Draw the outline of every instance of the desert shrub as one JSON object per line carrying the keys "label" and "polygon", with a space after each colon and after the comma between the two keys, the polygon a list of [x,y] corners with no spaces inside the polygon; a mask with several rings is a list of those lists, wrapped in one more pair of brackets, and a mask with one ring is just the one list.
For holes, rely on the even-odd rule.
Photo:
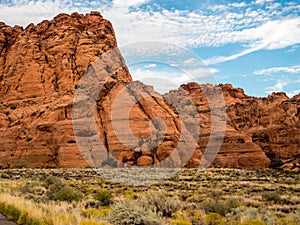
{"label": "desert shrub", "polygon": [[241,206],[241,203],[236,199],[218,200],[212,199],[207,199],[201,203],[201,206],[206,213],[217,213],[223,216],[224,216],[228,213],[233,209],[238,207]]}
{"label": "desert shrub", "polygon": [[9,174],[5,173],[1,173],[1,176],[0,177],[3,179],[10,179],[11,177]]}
{"label": "desert shrub", "polygon": [[17,221],[19,218],[21,214],[21,211],[19,209],[12,205],[8,205],[4,207],[6,208],[5,209],[4,213],[7,217],[9,221],[10,220]]}
{"label": "desert shrub", "polygon": [[284,183],[287,184],[295,184],[296,182],[294,178],[289,177],[285,179]]}
{"label": "desert shrub", "polygon": [[225,220],[220,214],[216,213],[210,213],[206,215],[205,218],[205,224],[208,225],[223,225],[225,224]]}
{"label": "desert shrub", "polygon": [[176,212],[172,214],[172,218],[176,219],[177,220],[185,220],[189,221],[194,225],[194,224],[198,225],[203,224],[203,221],[204,213],[205,212],[194,209],[186,208],[188,209],[177,211]]}
{"label": "desert shrub", "polygon": [[94,196],[95,199],[99,201],[101,206],[107,206],[111,204],[112,202],[113,195],[112,194],[110,191],[103,189],[98,191],[97,191],[95,195]]}
{"label": "desert shrub", "polygon": [[65,184],[60,178],[53,176],[48,176],[44,181],[44,186],[48,189],[46,194],[47,198],[51,200],[55,200],[55,194],[60,191],[64,186],[65,188]]}
{"label": "desert shrub", "polygon": [[244,207],[240,207],[233,210],[233,211],[230,215],[226,215],[233,218],[237,221],[240,222],[255,220],[259,220],[263,222],[268,225],[271,225],[278,224],[278,220],[277,218],[272,211],[262,208],[256,209],[258,208]]}
{"label": "desert shrub", "polygon": [[20,225],[26,225],[30,223],[29,216],[28,218],[28,213],[26,210],[22,212],[17,221],[17,224]]}
{"label": "desert shrub", "polygon": [[140,197],[142,204],[145,208],[149,208],[156,212],[161,214],[166,217],[171,217],[172,213],[173,213],[182,208],[182,202],[180,202],[177,196],[172,197],[168,197],[166,193],[162,191],[158,191],[158,192],[151,191]]}
{"label": "desert shrub", "polygon": [[193,225],[190,221],[186,220],[183,220],[179,219],[181,220],[174,220],[170,222],[170,225]]}
{"label": "desert shrub", "polygon": [[19,159],[21,160],[16,160],[13,165],[12,168],[16,169],[27,168],[28,166],[27,162],[24,160],[23,160]]}
{"label": "desert shrub", "polygon": [[266,225],[266,223],[265,223],[260,220],[248,220],[248,221],[241,223],[238,224],[240,225]]}
{"label": "desert shrub", "polygon": [[69,186],[65,186],[61,188],[58,191],[53,194],[53,198],[54,200],[63,201],[71,202],[74,201],[78,201],[82,199],[82,193],[76,189]]}
{"label": "desert shrub", "polygon": [[113,224],[116,225],[160,225],[163,223],[162,222],[158,215],[152,211],[148,208],[146,208],[138,204],[137,201],[131,200],[127,200],[126,202],[124,201],[116,202],[116,203],[112,205],[111,211],[108,216],[108,221]]}
{"label": "desert shrub", "polygon": [[279,194],[276,192],[265,192],[263,193],[262,194],[262,199],[265,201],[276,203],[277,203],[277,204],[281,202],[281,198]]}
{"label": "desert shrub", "polygon": [[63,179],[61,179],[58,177],[53,176],[49,176],[45,178],[44,183],[45,181],[45,186],[48,188],[50,185],[63,186],[64,184],[62,180]]}

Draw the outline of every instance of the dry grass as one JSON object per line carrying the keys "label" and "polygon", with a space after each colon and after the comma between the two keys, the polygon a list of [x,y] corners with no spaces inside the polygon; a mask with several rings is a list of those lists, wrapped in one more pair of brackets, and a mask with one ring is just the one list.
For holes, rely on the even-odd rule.
{"label": "dry grass", "polygon": [[[10,175],[10,171],[1,171],[7,174],[0,179],[0,202],[13,205],[21,211],[27,210],[30,218],[38,220],[40,224],[57,225],[69,225],[88,224],[92,225],[107,224],[101,221],[120,220],[118,216],[136,213],[135,220],[140,221],[137,212],[143,211],[143,208],[147,208],[152,216],[143,218],[148,221],[154,221],[161,218],[164,224],[181,224],[204,225],[221,223],[225,225],[239,225],[251,221],[259,221],[268,225],[300,225],[300,198],[298,194],[300,189],[300,174],[287,173],[280,171],[247,170],[227,169],[209,169],[202,172],[195,170],[185,170],[166,181],[147,187],[139,188],[126,186],[102,180],[97,174],[88,178],[74,179],[66,169],[67,176],[62,176],[63,184],[74,188],[82,193],[84,197],[80,202],[74,202],[54,201],[46,197],[49,190],[55,190],[44,177],[33,176],[27,179],[22,179],[23,176]],[[123,214],[115,213],[116,203],[123,210]],[[133,204],[131,209],[127,203],[129,200]],[[44,171],[50,174],[52,170]],[[177,204],[173,207],[172,201]],[[13,173],[19,174],[15,170]],[[77,177],[78,173],[73,175]],[[77,171],[81,173],[88,173]]]}

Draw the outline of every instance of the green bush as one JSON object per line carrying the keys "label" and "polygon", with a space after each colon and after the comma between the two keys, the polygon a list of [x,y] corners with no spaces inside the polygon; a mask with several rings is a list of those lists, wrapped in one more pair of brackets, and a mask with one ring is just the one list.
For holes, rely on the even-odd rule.
{"label": "green bush", "polygon": [[65,185],[61,179],[57,177],[53,176],[49,176],[45,179],[44,183],[45,182],[44,186],[48,189],[46,193],[47,198],[51,200],[55,200],[55,194],[59,192]]}
{"label": "green bush", "polygon": [[63,201],[71,202],[73,201],[77,201],[81,200],[83,196],[81,192],[76,189],[69,186],[65,186],[61,188],[58,191],[53,194],[54,200]]}
{"label": "green bush", "polygon": [[5,208],[4,214],[6,215],[8,220],[10,220],[17,221],[19,218],[21,214],[21,211],[19,209],[12,205],[7,205]]}
{"label": "green bush", "polygon": [[29,222],[28,212],[26,211],[27,210],[23,211],[17,221],[17,224],[20,225],[25,225],[29,224],[30,220]]}
{"label": "green bush", "polygon": [[112,205],[111,212],[110,212],[108,217],[108,221],[114,225],[160,225],[163,223],[162,222],[158,215],[152,211],[148,208],[143,207],[139,205],[137,201],[131,200],[127,200],[125,201],[116,202],[116,203]]}
{"label": "green bush", "polygon": [[158,192],[151,191],[140,197],[142,204],[145,208],[149,208],[158,213],[162,214],[162,216],[167,217],[171,217],[172,214],[182,208],[182,201],[181,203],[177,196],[169,197],[168,197],[166,193],[162,191],[158,191]]}
{"label": "green bush", "polygon": [[262,199],[265,201],[272,202],[277,204],[281,203],[281,199],[280,195],[276,192],[266,192],[262,194]]}
{"label": "green bush", "polygon": [[232,211],[231,210],[240,206],[241,206],[241,202],[236,199],[231,199],[223,200],[207,199],[201,203],[201,205],[203,209],[206,213],[217,213],[223,216],[224,216],[228,213]]}
{"label": "green bush", "polygon": [[63,186],[64,184],[62,180],[58,177],[52,176],[48,176],[47,178],[46,176],[44,183],[45,181],[45,185],[47,188],[51,185]]}
{"label": "green bush", "polygon": [[99,201],[101,206],[107,206],[111,204],[112,202],[112,197],[113,197],[111,192],[107,190],[103,189],[98,191],[97,191],[95,195],[94,196],[95,199]]}

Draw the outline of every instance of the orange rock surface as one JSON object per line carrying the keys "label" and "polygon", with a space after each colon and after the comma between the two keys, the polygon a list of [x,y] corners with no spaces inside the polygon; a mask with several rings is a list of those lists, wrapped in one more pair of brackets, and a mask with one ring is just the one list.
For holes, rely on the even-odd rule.
{"label": "orange rock surface", "polygon": [[[181,166],[195,167],[199,165],[211,136],[212,118],[217,118],[217,124],[226,121],[224,139],[222,133],[222,127],[213,135],[213,140],[223,141],[220,149],[212,165],[218,167],[255,168],[266,168],[272,166],[272,162],[281,160],[282,167],[286,169],[297,170],[299,166],[300,144],[300,95],[290,99],[283,93],[275,93],[265,98],[250,97],[244,94],[243,90],[234,88],[230,85],[201,85],[194,83],[182,85],[181,90],[171,91],[162,97],[150,87],[138,81],[133,82],[127,67],[117,47],[114,31],[110,22],[104,19],[99,12],[92,12],[86,15],[75,13],[70,15],[61,14],[49,21],[44,21],[36,25],[31,24],[24,29],[18,26],[11,27],[0,22],[0,166],[10,168],[23,161],[30,167],[83,167],[108,164],[113,162],[115,166],[133,165],[147,166],[166,161],[164,167]],[[217,88],[222,90],[226,107],[226,115],[216,113],[225,109],[223,104],[212,105],[217,110],[213,114],[206,98],[215,92]],[[95,111],[89,111],[84,108],[87,101],[95,97]],[[186,112],[179,116],[171,101],[183,107]],[[74,108],[78,105],[82,105],[77,113],[81,114],[74,119]],[[95,115],[95,121],[91,124],[86,118],[90,114]],[[74,95],[79,92],[86,93],[74,102]],[[97,140],[101,141],[105,151],[99,151]],[[81,83],[82,78],[91,74],[91,79]],[[78,148],[79,143],[86,143],[84,150]],[[94,91],[101,86],[101,91],[95,95]],[[180,116],[184,119],[186,123],[182,123]],[[74,122],[78,129],[73,128]],[[196,111],[192,110],[195,104]]]}

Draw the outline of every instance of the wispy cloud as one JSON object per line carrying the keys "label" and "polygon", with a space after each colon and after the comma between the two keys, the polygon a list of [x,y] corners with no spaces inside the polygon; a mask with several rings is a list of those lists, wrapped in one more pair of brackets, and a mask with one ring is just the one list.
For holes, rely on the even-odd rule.
{"label": "wispy cloud", "polygon": [[284,67],[271,67],[273,68],[262,69],[254,71],[254,74],[259,75],[261,75],[270,74],[283,72],[283,73],[300,74],[300,65],[296,65],[298,66]]}
{"label": "wispy cloud", "polygon": [[209,65],[215,64],[237,59],[238,58],[256,51],[263,50],[261,49],[271,50],[284,48],[289,46],[293,46],[300,43],[300,16],[299,18],[287,19],[282,20],[270,21],[262,25],[262,26],[244,30],[234,35],[236,38],[237,42],[242,40],[247,41],[251,43],[249,48],[244,50],[239,53],[228,56],[217,56],[210,58],[204,61]]}
{"label": "wispy cloud", "polygon": [[286,92],[287,96],[291,98],[292,97],[296,95],[299,95],[300,93],[300,89],[295,90]]}
{"label": "wispy cloud", "polygon": [[[253,45],[264,44],[265,48],[272,49],[280,48],[292,45],[299,42],[300,19],[295,11],[295,18],[291,18],[287,19],[283,11],[277,8],[267,9],[259,8],[247,3],[230,3],[222,5],[215,4],[210,7],[219,9],[216,12],[212,9],[207,8],[206,11],[196,9],[192,11],[180,10],[154,9],[149,0],[123,0],[103,1],[40,0],[34,1],[24,0],[22,1],[13,1],[13,4],[0,3],[0,18],[10,24],[20,24],[25,25],[31,22],[38,22],[45,18],[49,19],[60,12],[65,12],[69,13],[73,11],[86,12],[93,10],[100,10],[105,17],[111,20],[116,30],[120,44],[124,44],[147,40],[168,42],[182,46],[191,46],[195,47],[208,46],[218,46],[230,43],[246,43],[253,49]],[[149,2],[146,10],[138,7]],[[259,4],[266,1],[258,0]],[[276,3],[267,3],[271,6]],[[239,10],[235,9],[239,6]]]}
{"label": "wispy cloud", "polygon": [[270,94],[274,92],[282,92],[284,87],[290,83],[290,80],[285,79],[281,79],[277,81],[277,83],[273,86],[267,87],[265,90],[267,94]]}
{"label": "wispy cloud", "polygon": [[[99,10],[108,19],[113,23],[117,36],[119,46],[142,41],[159,41],[176,44],[180,46],[196,48],[202,47],[221,46],[227,44],[237,44],[246,48],[240,52],[232,55],[222,55],[207,59],[205,63],[212,64],[220,63],[236,59],[243,56],[262,49],[271,50],[284,48],[300,44],[300,9],[297,4],[292,2],[286,3],[281,2],[282,8],[278,3],[271,0],[258,0],[248,3],[243,2],[239,3],[213,4],[207,7],[205,10],[200,8],[192,10],[168,10],[152,3],[156,1],[144,0],[104,0],[98,1],[64,0],[34,0],[36,1],[24,0],[21,1],[13,0],[8,4],[7,2],[0,2],[0,19],[11,25],[17,24],[26,25],[32,22],[36,23],[46,19],[50,19],[59,13],[64,12],[69,13],[76,11],[82,13],[86,13],[92,10]],[[257,7],[263,3],[268,7]],[[146,4],[147,8],[139,7]]]}

